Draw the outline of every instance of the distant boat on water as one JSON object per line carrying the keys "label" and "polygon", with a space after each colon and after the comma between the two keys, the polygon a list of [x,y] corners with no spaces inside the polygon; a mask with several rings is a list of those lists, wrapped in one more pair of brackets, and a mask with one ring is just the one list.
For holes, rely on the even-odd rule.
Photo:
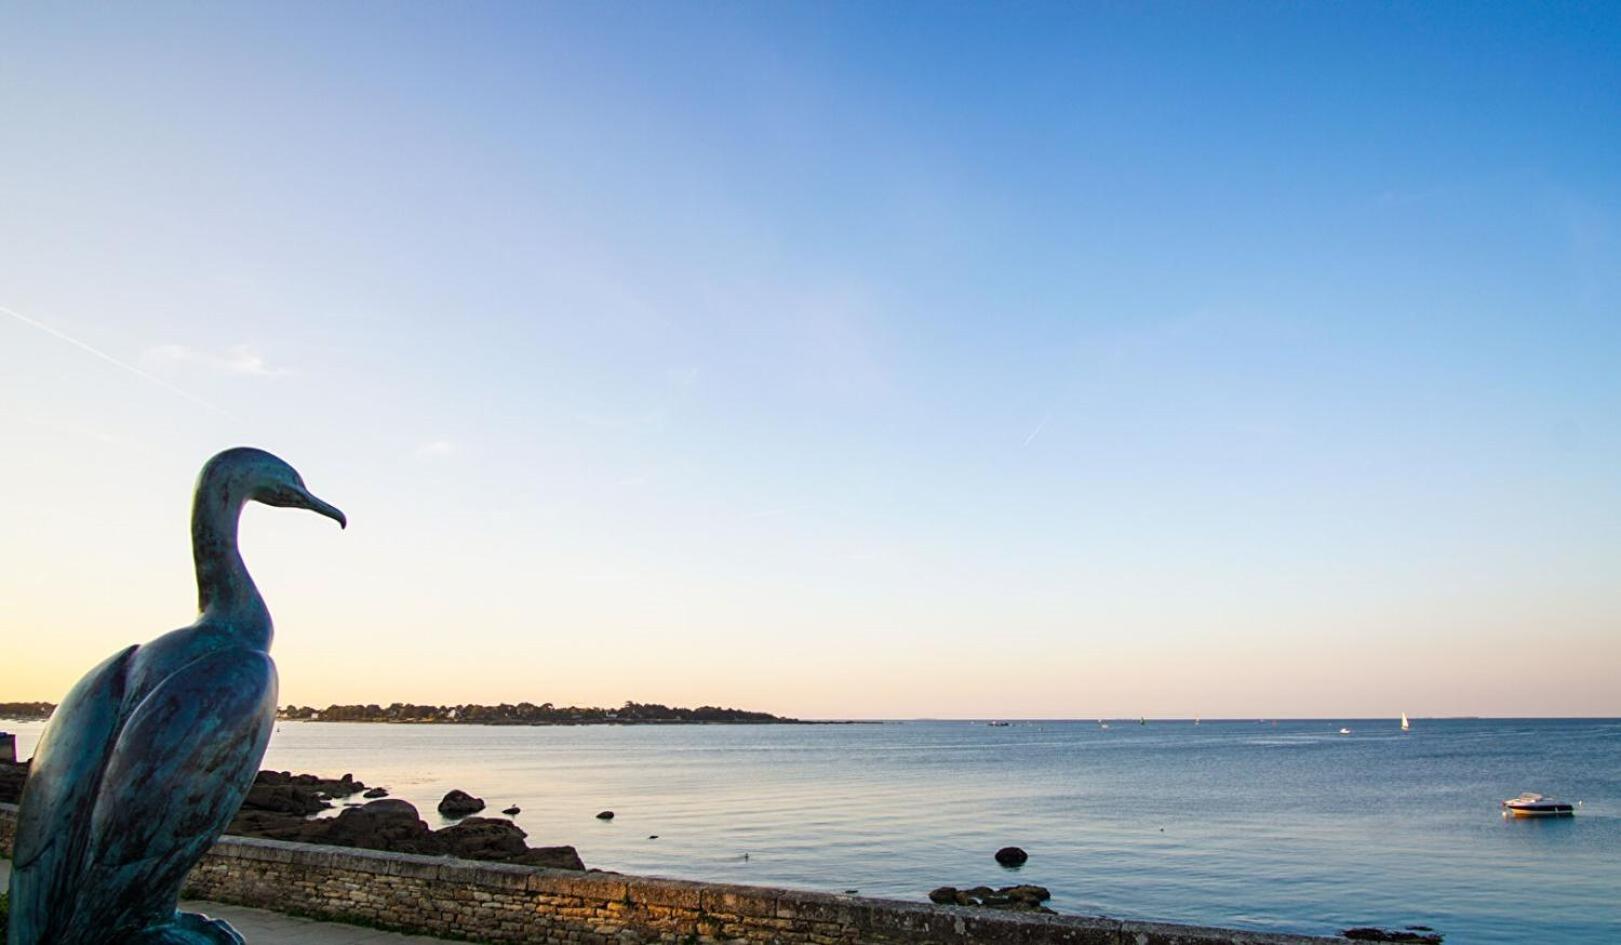
{"label": "distant boat on water", "polygon": [[1404,732],[1410,731],[1410,722],[1404,711],[1401,716],[1400,728]]}
{"label": "distant boat on water", "polygon": [[990,727],[1009,727],[1010,723],[1006,721],[991,721],[986,724]]}
{"label": "distant boat on water", "polygon": [[1338,734],[1343,735],[1351,735],[1352,731],[1349,727],[1340,727]]}
{"label": "distant boat on water", "polygon": [[1566,802],[1559,801],[1536,793],[1526,792],[1516,798],[1503,801],[1501,805],[1506,815],[1517,817],[1573,816],[1574,806]]}

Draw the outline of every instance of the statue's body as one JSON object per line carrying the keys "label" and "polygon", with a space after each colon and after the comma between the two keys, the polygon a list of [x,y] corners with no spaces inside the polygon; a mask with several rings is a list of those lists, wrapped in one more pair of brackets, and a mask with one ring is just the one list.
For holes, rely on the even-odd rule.
{"label": "statue's body", "polygon": [[278,678],[268,652],[272,636],[271,618],[237,551],[239,513],[247,501],[309,509],[346,524],[341,512],[310,494],[293,468],[264,451],[238,447],[210,459],[198,479],[191,529],[201,614],[196,623],[110,657],[82,678],[56,709],[37,747],[20,803],[10,887],[9,945],[199,945],[243,941],[226,923],[176,910],[185,876],[235,816],[253,780],[274,725]]}

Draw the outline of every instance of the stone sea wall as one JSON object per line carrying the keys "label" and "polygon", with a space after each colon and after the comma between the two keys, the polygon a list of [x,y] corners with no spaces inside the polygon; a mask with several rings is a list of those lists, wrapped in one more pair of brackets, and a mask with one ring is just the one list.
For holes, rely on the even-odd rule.
{"label": "stone sea wall", "polygon": [[[478,942],[589,945],[780,943],[784,945],[921,945],[925,943],[1020,945],[1309,945],[1341,940],[1113,920],[1105,918],[1006,913],[968,908],[794,891],[540,868],[227,836],[221,840],[191,874],[186,896],[332,920]],[[10,855],[16,806],[0,804],[0,854]]]}

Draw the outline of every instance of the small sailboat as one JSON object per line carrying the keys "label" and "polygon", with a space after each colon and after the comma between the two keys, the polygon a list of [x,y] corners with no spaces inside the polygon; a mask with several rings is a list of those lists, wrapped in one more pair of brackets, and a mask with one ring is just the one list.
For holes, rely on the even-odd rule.
{"label": "small sailboat", "polygon": [[1101,729],[1106,730],[1110,728],[1109,724],[1105,721],[1100,719],[1099,724]]}
{"label": "small sailboat", "polygon": [[1343,735],[1351,735],[1352,731],[1349,727],[1340,727],[1338,734]]}
{"label": "small sailboat", "polygon": [[1402,712],[1400,725],[1401,731],[1406,732],[1410,731],[1410,722],[1405,712]]}

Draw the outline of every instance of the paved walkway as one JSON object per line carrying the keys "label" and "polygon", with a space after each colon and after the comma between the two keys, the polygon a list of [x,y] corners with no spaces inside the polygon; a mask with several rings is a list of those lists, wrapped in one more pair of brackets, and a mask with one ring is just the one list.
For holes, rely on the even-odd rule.
{"label": "paved walkway", "polygon": [[[381,931],[354,926],[294,917],[265,910],[201,901],[181,902],[183,909],[227,920],[243,935],[250,945],[443,945],[444,940]],[[9,886],[10,860],[0,859],[0,890]]]}

